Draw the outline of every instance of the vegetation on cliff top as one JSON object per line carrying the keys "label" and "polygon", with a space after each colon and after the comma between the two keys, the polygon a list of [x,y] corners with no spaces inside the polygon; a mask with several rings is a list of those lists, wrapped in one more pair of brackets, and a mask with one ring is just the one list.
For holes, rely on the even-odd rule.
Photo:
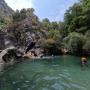
{"label": "vegetation on cliff top", "polygon": [[18,11],[18,10],[11,15],[7,17],[3,18],[2,16],[4,16],[0,14],[0,29],[1,33],[3,31],[16,46],[26,47],[31,41],[36,40],[39,45],[39,47],[45,50],[45,52],[51,55],[53,54],[58,55],[56,54],[61,54],[63,48],[64,50],[64,48],[68,49],[71,54],[79,55],[82,51],[84,49],[86,49],[90,54],[90,1],[88,0],[80,0],[80,2],[78,3],[76,3],[66,11],[63,22],[59,22],[53,21],[55,22],[48,21],[50,20],[46,18],[41,21],[39,19],[34,13],[34,9],[32,8],[27,9],[23,9],[20,11]]}

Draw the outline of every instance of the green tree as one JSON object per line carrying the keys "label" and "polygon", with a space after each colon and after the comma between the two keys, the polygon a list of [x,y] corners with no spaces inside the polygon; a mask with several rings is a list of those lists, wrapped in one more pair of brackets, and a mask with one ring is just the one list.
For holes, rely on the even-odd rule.
{"label": "green tree", "polygon": [[90,30],[88,30],[85,35],[86,38],[86,42],[84,46],[82,47],[87,50],[90,55]]}
{"label": "green tree", "polygon": [[72,54],[79,55],[81,54],[83,47],[86,41],[85,37],[81,34],[74,32],[70,33],[67,37],[64,38],[65,47],[66,46]]}
{"label": "green tree", "polygon": [[42,28],[48,31],[51,29],[51,23],[48,18],[46,18],[42,20],[41,25],[42,23]]}
{"label": "green tree", "polygon": [[48,55],[60,55],[62,53],[61,50],[60,44],[59,46],[56,41],[52,39],[48,39],[44,41],[41,45],[41,46],[45,51]]}

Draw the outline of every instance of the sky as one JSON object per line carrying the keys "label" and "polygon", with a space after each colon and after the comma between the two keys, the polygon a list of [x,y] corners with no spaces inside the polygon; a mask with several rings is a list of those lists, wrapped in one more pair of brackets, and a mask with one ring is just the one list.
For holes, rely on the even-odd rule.
{"label": "sky", "polygon": [[49,18],[50,21],[63,21],[65,11],[71,6],[75,3],[79,1],[77,0],[5,0],[10,7],[14,10],[19,9],[17,10],[21,10],[23,8],[34,8],[35,9],[35,13],[40,19],[41,20],[45,18]]}

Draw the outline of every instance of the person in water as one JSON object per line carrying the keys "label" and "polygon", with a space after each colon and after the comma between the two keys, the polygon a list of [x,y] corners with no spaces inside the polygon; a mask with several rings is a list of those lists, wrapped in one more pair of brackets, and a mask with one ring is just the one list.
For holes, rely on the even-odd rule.
{"label": "person in water", "polygon": [[83,67],[84,66],[88,66],[87,63],[87,58],[86,57],[82,57],[81,60],[81,66]]}
{"label": "person in water", "polygon": [[87,51],[85,50],[83,50],[81,60],[81,66],[83,67],[84,66],[88,66],[87,63]]}

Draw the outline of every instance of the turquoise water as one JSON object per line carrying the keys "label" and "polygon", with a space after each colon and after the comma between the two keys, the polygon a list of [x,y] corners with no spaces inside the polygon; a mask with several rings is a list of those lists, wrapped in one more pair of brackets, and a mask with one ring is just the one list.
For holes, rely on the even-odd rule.
{"label": "turquoise water", "polygon": [[[16,65],[12,67],[5,71],[4,72],[0,77],[0,90],[90,90],[90,62],[88,62],[88,67],[84,67],[82,70],[79,63],[80,62],[80,58],[79,57],[67,56],[62,56],[60,57],[54,57],[50,59],[44,59],[34,60],[34,58],[31,62],[31,60],[26,60],[23,62],[19,63]],[[88,60],[90,61],[89,58]]]}

